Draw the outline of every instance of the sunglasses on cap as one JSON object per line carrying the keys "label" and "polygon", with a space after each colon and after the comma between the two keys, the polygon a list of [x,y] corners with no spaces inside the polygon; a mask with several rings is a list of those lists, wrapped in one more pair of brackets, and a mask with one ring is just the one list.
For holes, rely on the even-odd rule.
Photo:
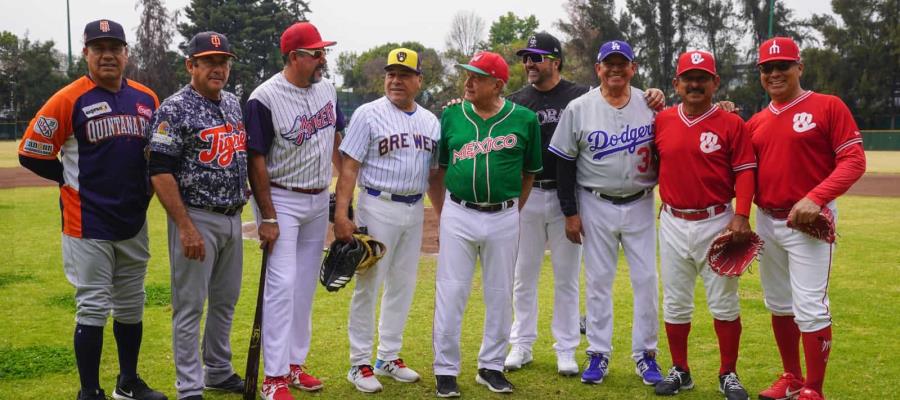
{"label": "sunglasses on cap", "polygon": [[767,62],[758,66],[759,71],[763,73],[768,74],[773,72],[773,70],[777,70],[781,72],[787,71],[796,64],[796,62],[788,61],[773,61],[771,62]]}
{"label": "sunglasses on cap", "polygon": [[528,63],[526,62],[530,61],[535,64],[541,63],[547,60],[551,60],[558,59],[554,56],[550,55],[546,55],[534,53],[529,53],[524,55],[523,56],[523,64]]}
{"label": "sunglasses on cap", "polygon": [[297,49],[292,51],[302,53],[308,55],[312,58],[315,59],[319,59],[323,57],[327,54],[327,51],[323,49],[312,50],[304,49]]}

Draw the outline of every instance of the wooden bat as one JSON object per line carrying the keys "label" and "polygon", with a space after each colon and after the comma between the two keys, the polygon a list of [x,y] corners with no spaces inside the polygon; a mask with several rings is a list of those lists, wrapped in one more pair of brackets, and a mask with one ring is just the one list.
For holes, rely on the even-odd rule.
{"label": "wooden bat", "polygon": [[264,293],[268,254],[267,250],[263,248],[257,300],[253,325],[250,340],[247,361],[243,394],[243,400],[255,400],[257,397],[259,366],[261,351],[261,325],[263,313]]}

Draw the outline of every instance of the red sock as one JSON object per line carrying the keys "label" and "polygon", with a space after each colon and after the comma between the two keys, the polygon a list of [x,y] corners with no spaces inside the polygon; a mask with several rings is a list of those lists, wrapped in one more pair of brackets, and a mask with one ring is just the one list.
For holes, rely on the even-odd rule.
{"label": "red sock", "polygon": [[714,319],[714,326],[716,334],[718,338],[720,357],[720,367],[719,374],[722,375],[736,371],[736,365],[738,357],[741,332],[743,328],[739,317],[732,321],[725,321]]}
{"label": "red sock", "polygon": [[665,325],[668,342],[672,359],[673,365],[684,371],[689,371],[687,350],[688,346],[688,338],[691,328],[691,323],[679,324],[674,324],[666,322]]}
{"label": "red sock", "polygon": [[804,387],[812,389],[821,394],[824,381],[825,373],[832,342],[832,334],[831,327],[829,326],[818,331],[802,333],[802,338],[807,370],[807,375]]}
{"label": "red sock", "polygon": [[802,369],[800,363],[799,348],[801,335],[799,329],[794,320],[794,316],[780,316],[772,315],[772,325],[775,338],[782,360],[784,371],[792,374],[799,379],[803,379]]}

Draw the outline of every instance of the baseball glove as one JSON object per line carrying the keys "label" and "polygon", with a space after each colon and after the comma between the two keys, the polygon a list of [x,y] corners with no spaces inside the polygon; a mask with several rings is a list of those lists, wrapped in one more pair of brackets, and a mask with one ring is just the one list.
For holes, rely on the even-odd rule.
{"label": "baseball glove", "polygon": [[813,222],[805,224],[794,224],[788,219],[787,226],[793,229],[798,230],[814,238],[833,244],[836,238],[836,233],[834,221],[834,215],[828,207],[822,207],[820,213]]}
{"label": "baseball glove", "polygon": [[336,239],[332,242],[323,261],[320,272],[320,283],[330,292],[336,291],[347,285],[352,278],[353,274],[359,274],[363,273],[380,260],[386,252],[386,246],[382,243],[365,234],[355,233],[351,242],[344,242]]}
{"label": "baseball glove", "polygon": [[733,233],[727,232],[722,234],[713,240],[707,253],[707,261],[710,268],[719,275],[727,277],[739,277],[748,269],[751,263],[758,255],[764,243],[757,234],[752,231],[748,240],[741,242],[733,242]]}
{"label": "baseball glove", "polygon": [[[331,192],[329,198],[329,222],[334,223],[335,212],[336,206],[336,193]],[[348,205],[348,217],[352,222],[354,215],[352,204]]]}

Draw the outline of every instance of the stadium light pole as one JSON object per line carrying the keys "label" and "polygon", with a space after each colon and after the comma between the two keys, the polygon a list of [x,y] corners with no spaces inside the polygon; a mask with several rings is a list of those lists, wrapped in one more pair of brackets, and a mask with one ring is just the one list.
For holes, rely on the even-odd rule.
{"label": "stadium light pole", "polygon": [[768,36],[770,39],[773,35],[774,10],[774,4],[775,0],[769,0],[769,9],[768,30]]}
{"label": "stadium light pole", "polygon": [[67,20],[67,26],[68,48],[68,64],[67,69],[71,70],[72,68],[73,57],[72,56],[71,30],[70,11],[69,4],[69,0],[66,0]]}

